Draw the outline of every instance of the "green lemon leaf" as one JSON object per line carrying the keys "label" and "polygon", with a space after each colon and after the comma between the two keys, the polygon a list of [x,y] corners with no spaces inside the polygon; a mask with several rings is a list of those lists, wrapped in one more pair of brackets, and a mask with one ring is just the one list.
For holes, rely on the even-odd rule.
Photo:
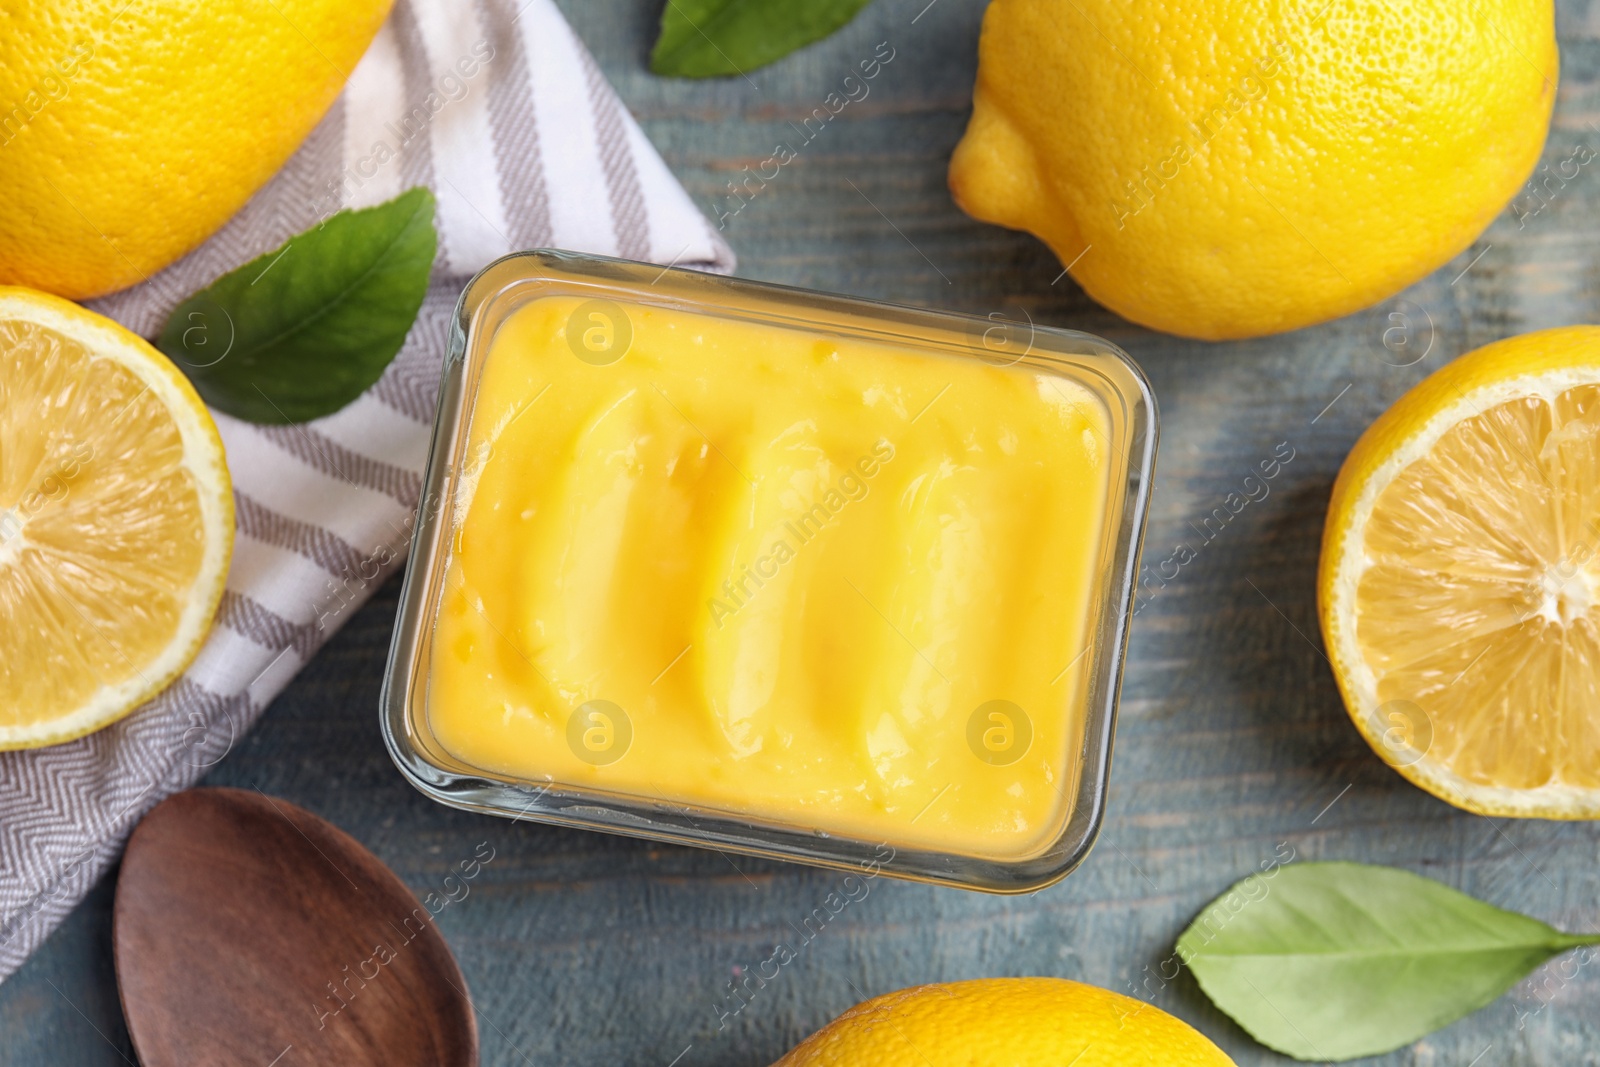
{"label": "green lemon leaf", "polygon": [[185,372],[207,404],[238,418],[259,423],[299,423],[338,411],[377,381],[401,347],[425,296],[437,241],[433,223],[434,197],[420,186],[373,208],[341,211],[272,251],[223,276],[182,302],[170,315],[156,343]]}
{"label": "green lemon leaf", "polygon": [[1484,903],[1430,879],[1389,867],[1340,862],[1292,864],[1242,880],[1211,903],[1177,941],[1177,954],[1191,968],[1204,992],[1259,1042],[1300,1060],[1346,1060],[1397,1049],[1486,1005],[1550,957],[1577,946],[1600,944],[1600,936],[1567,935],[1540,921]]}
{"label": "green lemon leaf", "polygon": [[654,73],[687,77],[702,77],[743,74],[772,62],[805,45],[827,36],[851,21],[870,0],[668,0],[661,19],[660,34],[652,52],[651,67]]}

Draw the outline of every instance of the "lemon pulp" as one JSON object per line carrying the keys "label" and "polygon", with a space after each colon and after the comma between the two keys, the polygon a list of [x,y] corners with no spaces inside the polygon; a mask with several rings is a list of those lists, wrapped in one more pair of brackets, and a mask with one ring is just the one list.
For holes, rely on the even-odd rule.
{"label": "lemon pulp", "polygon": [[1357,590],[1356,638],[1363,658],[1374,672],[1380,709],[1394,701],[1411,701],[1427,715],[1427,756],[1471,783],[1525,790],[1555,784],[1587,789],[1600,788],[1600,557],[1600,385],[1585,384],[1549,396],[1524,396],[1489,406],[1455,424],[1379,493],[1365,532],[1366,567]]}
{"label": "lemon pulp", "polygon": [[163,688],[197,652],[220,596],[232,539],[231,498],[217,433],[201,403],[160,354],[108,321],[60,300],[0,289],[0,748],[26,747],[70,739],[119,717]]}

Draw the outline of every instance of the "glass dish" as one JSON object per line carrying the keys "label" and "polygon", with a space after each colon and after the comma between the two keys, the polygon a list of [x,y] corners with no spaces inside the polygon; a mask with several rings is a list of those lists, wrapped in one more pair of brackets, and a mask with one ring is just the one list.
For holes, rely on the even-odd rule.
{"label": "glass dish", "polygon": [[384,737],[394,761],[415,786],[440,803],[485,813],[995,892],[1028,892],[1063,878],[1086,856],[1103,818],[1118,695],[1156,449],[1156,405],[1144,376],[1122,351],[1091,335],[1005,320],[944,313],[591,256],[541,250],[500,259],[470,281],[458,306],[381,702]]}

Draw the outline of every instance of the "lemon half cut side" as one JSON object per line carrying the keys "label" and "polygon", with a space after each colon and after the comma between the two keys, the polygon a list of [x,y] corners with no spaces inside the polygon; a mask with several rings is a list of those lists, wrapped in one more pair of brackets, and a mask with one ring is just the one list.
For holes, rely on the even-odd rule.
{"label": "lemon half cut side", "polygon": [[1578,326],[1521,335],[1482,348],[1437,371],[1401,398],[1356,443],[1335,484],[1325,531],[1319,578],[1319,606],[1328,654],[1351,718],[1378,754],[1414,783],[1460,808],[1488,815],[1574,819],[1600,818],[1600,327]]}
{"label": "lemon half cut side", "polygon": [[209,413],[186,379],[154,347],[113,322],[62,299],[21,288],[0,287],[0,749],[28,748],[68,741],[118,720],[162,690],[186,668],[202,646],[223,591],[233,543],[233,499],[220,436]]}

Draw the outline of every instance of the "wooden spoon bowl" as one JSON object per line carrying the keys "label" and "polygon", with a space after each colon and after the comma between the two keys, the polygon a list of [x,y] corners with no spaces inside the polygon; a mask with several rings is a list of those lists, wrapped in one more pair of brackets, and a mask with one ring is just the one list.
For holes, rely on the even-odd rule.
{"label": "wooden spoon bowl", "polygon": [[155,808],[133,832],[119,876],[113,914],[113,938],[121,1001],[134,1046],[143,1067],[192,1067],[197,1064],[290,1067],[312,1064],[473,1067],[479,1058],[475,1018],[465,981],[431,914],[390,870],[355,840],[321,818],[279,799],[235,789],[205,788],[178,793]]}

